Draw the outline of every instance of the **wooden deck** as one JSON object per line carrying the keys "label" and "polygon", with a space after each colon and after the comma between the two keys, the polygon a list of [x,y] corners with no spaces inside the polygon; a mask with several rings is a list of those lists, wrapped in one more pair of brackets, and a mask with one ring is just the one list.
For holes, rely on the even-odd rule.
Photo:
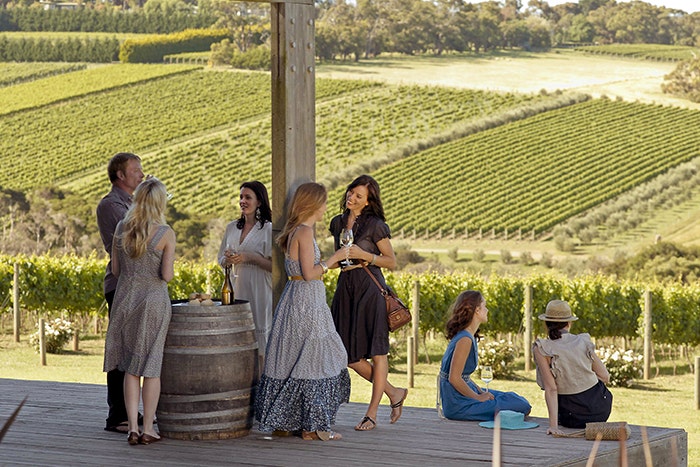
{"label": "wooden deck", "polygon": [[[388,423],[389,407],[381,406],[377,428],[369,433],[354,432],[353,427],[364,414],[365,405],[351,403],[341,407],[335,429],[343,435],[343,440],[329,442],[307,441],[294,437],[268,437],[256,431],[244,438],[210,441],[184,441],[168,439],[150,446],[128,446],[125,435],[104,431],[106,387],[100,385],[0,379],[0,426],[24,397],[29,398],[0,445],[0,465],[64,466],[95,465],[202,466],[235,465],[374,466],[391,465],[414,466],[485,466],[491,464],[493,431],[479,427],[477,423],[440,420],[433,409],[405,407],[400,421],[393,426]],[[541,426],[530,430],[502,431],[502,466],[585,466],[594,443],[585,439],[555,438],[546,435],[546,420],[534,418]],[[646,427],[654,466],[687,466],[687,433],[681,429]],[[632,436],[626,443],[628,466],[645,466],[644,447],[640,426],[632,426]],[[620,448],[618,441],[602,441],[597,453],[595,466],[619,466]]]}

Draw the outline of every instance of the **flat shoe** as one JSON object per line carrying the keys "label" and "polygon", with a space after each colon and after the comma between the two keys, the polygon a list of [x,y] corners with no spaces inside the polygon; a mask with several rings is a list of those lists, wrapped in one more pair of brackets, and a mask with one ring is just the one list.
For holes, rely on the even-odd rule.
{"label": "flat shoe", "polygon": [[[393,424],[397,422],[401,416],[402,414],[402,407],[405,400],[408,394],[408,389],[404,389],[404,394],[400,401],[396,403],[390,405],[390,406],[392,410],[391,423]],[[398,413],[395,417],[393,416],[395,408],[396,409],[398,409]]]}
{"label": "flat shoe", "polygon": [[146,445],[154,443],[159,441],[163,438],[157,437],[156,437],[143,433],[139,439],[139,444]]}
{"label": "flat shoe", "polygon": [[139,434],[136,432],[130,431],[132,432],[129,432],[127,440],[129,445],[135,445],[139,444]]}
{"label": "flat shoe", "polygon": [[[375,428],[376,427],[376,423],[371,417],[367,416],[365,416],[355,428],[356,431],[369,431]],[[364,424],[368,422],[372,424],[367,426],[366,428]]]}

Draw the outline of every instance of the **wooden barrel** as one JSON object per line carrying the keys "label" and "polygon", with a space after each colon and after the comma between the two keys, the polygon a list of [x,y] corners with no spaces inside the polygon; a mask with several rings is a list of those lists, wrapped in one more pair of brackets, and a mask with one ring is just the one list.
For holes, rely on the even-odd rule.
{"label": "wooden barrel", "polygon": [[251,395],[257,383],[257,365],[258,355],[254,321],[248,301],[236,300],[233,304],[224,306],[217,302],[215,306],[190,306],[186,303],[173,303],[171,320],[166,340],[161,375],[161,393],[157,410],[157,421],[160,434],[169,438],[189,440],[203,440],[237,438],[248,434],[252,425],[253,416]]}

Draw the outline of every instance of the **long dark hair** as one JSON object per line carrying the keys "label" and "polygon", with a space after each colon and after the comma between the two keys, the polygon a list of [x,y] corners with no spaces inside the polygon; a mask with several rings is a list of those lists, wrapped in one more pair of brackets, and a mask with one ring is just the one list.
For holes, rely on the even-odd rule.
{"label": "long dark hair", "polygon": [[570,323],[568,322],[563,322],[545,321],[548,331],[549,338],[552,340],[560,339],[562,335],[561,331]]}
{"label": "long dark hair", "polygon": [[358,177],[349,184],[346,189],[340,202],[341,212],[347,214],[346,203],[348,192],[359,186],[365,186],[368,191],[368,205],[363,208],[362,214],[372,214],[384,221],[386,221],[382,203],[380,196],[380,189],[378,184],[374,178],[365,174]]}
{"label": "long dark hair", "polygon": [[[258,181],[251,181],[249,182],[245,182],[241,184],[240,189],[247,188],[253,191],[258,201],[261,203],[259,207],[260,211],[260,218],[258,221],[260,225],[259,229],[262,229],[266,221],[272,222],[272,215],[267,190],[264,184]],[[245,219],[244,215],[242,215],[237,221],[236,225],[239,230],[242,230],[245,224]]]}
{"label": "long dark hair", "polygon": [[[467,290],[461,293],[450,307],[450,312],[451,316],[446,325],[446,336],[448,340],[452,339],[454,336],[469,325],[473,319],[476,311],[484,299],[483,295],[479,291]],[[478,329],[474,338],[480,339]]]}

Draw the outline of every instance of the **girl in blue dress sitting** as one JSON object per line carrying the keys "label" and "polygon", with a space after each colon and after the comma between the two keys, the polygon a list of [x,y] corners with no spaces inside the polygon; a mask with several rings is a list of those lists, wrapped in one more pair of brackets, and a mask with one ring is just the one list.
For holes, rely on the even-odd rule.
{"label": "girl in blue dress sitting", "polygon": [[448,419],[459,420],[490,421],[494,419],[495,413],[501,410],[509,410],[529,414],[531,406],[526,399],[513,392],[504,392],[492,390],[487,391],[477,386],[471,379],[471,375],[478,367],[478,353],[477,342],[480,337],[478,331],[480,325],[488,321],[488,311],[484,297],[477,291],[463,291],[451,306],[451,317],[446,326],[446,335],[450,341],[442,360],[439,381],[440,399],[444,416]]}

